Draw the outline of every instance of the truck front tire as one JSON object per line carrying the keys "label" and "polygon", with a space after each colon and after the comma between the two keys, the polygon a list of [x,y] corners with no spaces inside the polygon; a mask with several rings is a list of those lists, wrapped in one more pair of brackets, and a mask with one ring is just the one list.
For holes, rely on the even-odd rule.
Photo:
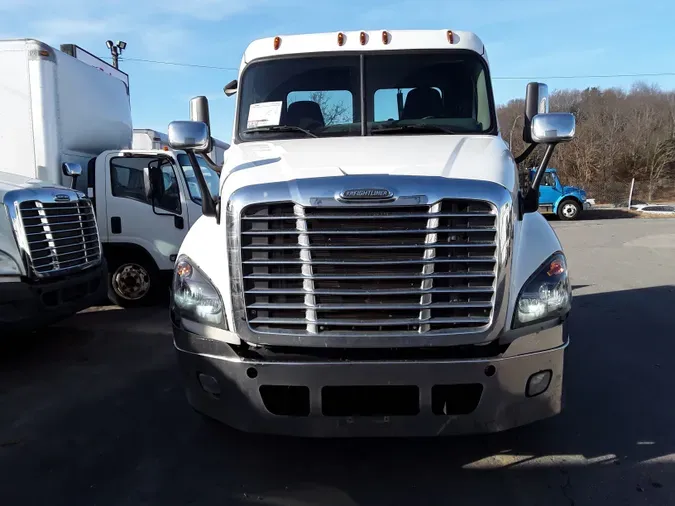
{"label": "truck front tire", "polygon": [[576,200],[572,199],[564,199],[558,206],[557,214],[560,220],[568,221],[577,220],[581,212],[581,206]]}
{"label": "truck front tire", "polygon": [[109,266],[108,285],[108,297],[111,302],[121,307],[128,308],[150,306],[156,301],[158,292],[157,288],[160,283],[158,270],[155,265],[143,258],[124,258],[116,261]]}

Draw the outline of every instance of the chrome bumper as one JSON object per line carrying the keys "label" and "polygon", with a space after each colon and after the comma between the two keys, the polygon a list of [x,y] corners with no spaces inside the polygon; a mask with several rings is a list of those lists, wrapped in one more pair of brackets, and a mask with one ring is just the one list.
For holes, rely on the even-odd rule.
{"label": "chrome bumper", "polygon": [[[566,325],[559,326],[517,338],[500,357],[473,359],[447,359],[392,361],[280,361],[246,360],[222,352],[229,346],[209,341],[174,327],[174,333],[179,362],[189,402],[198,411],[243,431],[315,437],[394,436],[429,436],[497,432],[523,425],[558,414],[561,410],[564,353],[567,345]],[[385,413],[369,416],[331,415],[326,396],[331,387],[344,388],[347,403],[358,390],[376,386],[417,388],[417,412],[406,416]],[[263,400],[261,386],[300,387],[307,397],[307,411],[297,416],[283,416],[272,414]],[[482,389],[471,412],[448,415],[446,409],[439,411],[434,386],[453,386],[480,385]],[[526,390],[529,378],[537,372],[551,370],[551,380],[547,389],[537,396],[528,397]],[[208,393],[199,379],[200,374],[211,378],[219,393]],[[532,350],[536,347],[558,343],[549,349]]]}

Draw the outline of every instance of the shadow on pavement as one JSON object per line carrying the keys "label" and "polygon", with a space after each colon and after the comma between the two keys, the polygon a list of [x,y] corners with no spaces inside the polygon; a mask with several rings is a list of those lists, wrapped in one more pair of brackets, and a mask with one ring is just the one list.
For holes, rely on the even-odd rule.
{"label": "shadow on pavement", "polygon": [[[604,220],[619,219],[628,219],[641,218],[641,214],[627,209],[617,208],[601,208],[597,209],[592,209],[586,210],[581,213],[576,221]],[[548,221],[560,221],[554,214],[544,214]]]}
{"label": "shadow on pavement", "polygon": [[[439,439],[313,440],[244,434],[203,419],[189,409],[178,381],[179,374],[168,339],[154,340],[144,348],[121,339],[112,365],[107,362],[105,352],[81,369],[61,372],[74,378],[67,392],[53,392],[59,399],[33,398],[19,409],[5,391],[0,398],[0,475],[11,485],[6,504],[163,504],[369,505],[502,504],[562,505],[601,504],[670,504],[675,498],[675,413],[672,372],[675,368],[675,287],[659,287],[576,296],[570,324],[571,341],[566,360],[566,407],[557,418],[500,434]],[[126,357],[122,352],[126,345],[141,357]],[[100,346],[108,346],[115,334],[100,338]],[[50,394],[49,385],[41,387],[43,396]],[[32,386],[21,394],[30,396]]]}

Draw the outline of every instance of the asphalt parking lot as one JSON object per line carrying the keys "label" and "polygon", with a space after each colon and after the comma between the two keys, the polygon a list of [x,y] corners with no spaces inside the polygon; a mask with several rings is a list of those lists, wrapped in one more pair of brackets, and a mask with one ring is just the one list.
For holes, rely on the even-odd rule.
{"label": "asphalt parking lot", "polygon": [[570,328],[572,340],[567,356],[565,413],[553,419],[497,435],[425,440],[311,440],[249,435],[205,421],[188,407],[179,384],[166,309],[126,311],[115,308],[96,308],[24,341],[0,344],[0,504],[100,505],[187,504],[335,505],[339,506],[443,504],[594,505],[675,504],[675,476],[675,219],[619,219],[553,224],[567,252],[575,296]]}

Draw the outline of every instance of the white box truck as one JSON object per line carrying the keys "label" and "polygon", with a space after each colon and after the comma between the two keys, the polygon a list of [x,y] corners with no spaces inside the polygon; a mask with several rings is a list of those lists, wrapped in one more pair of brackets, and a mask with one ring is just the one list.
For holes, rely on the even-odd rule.
{"label": "white box truck", "polygon": [[[107,63],[72,45],[63,45],[68,54],[35,40],[0,40],[0,111],[11,120],[0,123],[1,171],[58,185],[71,186],[71,178],[62,172],[63,163],[78,164],[82,169],[82,177],[78,178],[76,188],[93,200],[103,251],[109,267],[108,293],[110,300],[124,307],[153,303],[162,290],[168,291],[168,284],[178,249],[189,227],[201,214],[201,193],[185,153],[151,147],[144,149],[131,149],[133,134],[127,75],[115,69],[105,72]],[[200,155],[202,170],[213,191],[217,191],[218,176]],[[154,194],[149,191],[153,182]]]}
{"label": "white box truck", "polygon": [[[500,431],[555,415],[561,411],[564,354],[568,343],[567,320],[572,296],[565,256],[556,234],[538,211],[538,188],[555,145],[573,138],[576,123],[572,114],[548,113],[547,88],[538,82],[528,84],[524,136],[527,142],[546,146],[546,153],[528,194],[520,194],[514,158],[500,135],[485,47],[476,34],[434,29],[430,31],[369,31],[271,37],[253,42],[243,56],[238,79],[225,87],[226,94],[237,96],[232,145],[221,172],[219,200],[203,201],[203,214],[184,239],[175,266],[171,306],[175,345],[189,401],[197,411],[243,430],[315,436],[390,435],[433,435]],[[191,156],[209,147],[207,121],[173,122],[168,129],[170,144]],[[195,120],[208,118],[205,100],[194,102]]]}

